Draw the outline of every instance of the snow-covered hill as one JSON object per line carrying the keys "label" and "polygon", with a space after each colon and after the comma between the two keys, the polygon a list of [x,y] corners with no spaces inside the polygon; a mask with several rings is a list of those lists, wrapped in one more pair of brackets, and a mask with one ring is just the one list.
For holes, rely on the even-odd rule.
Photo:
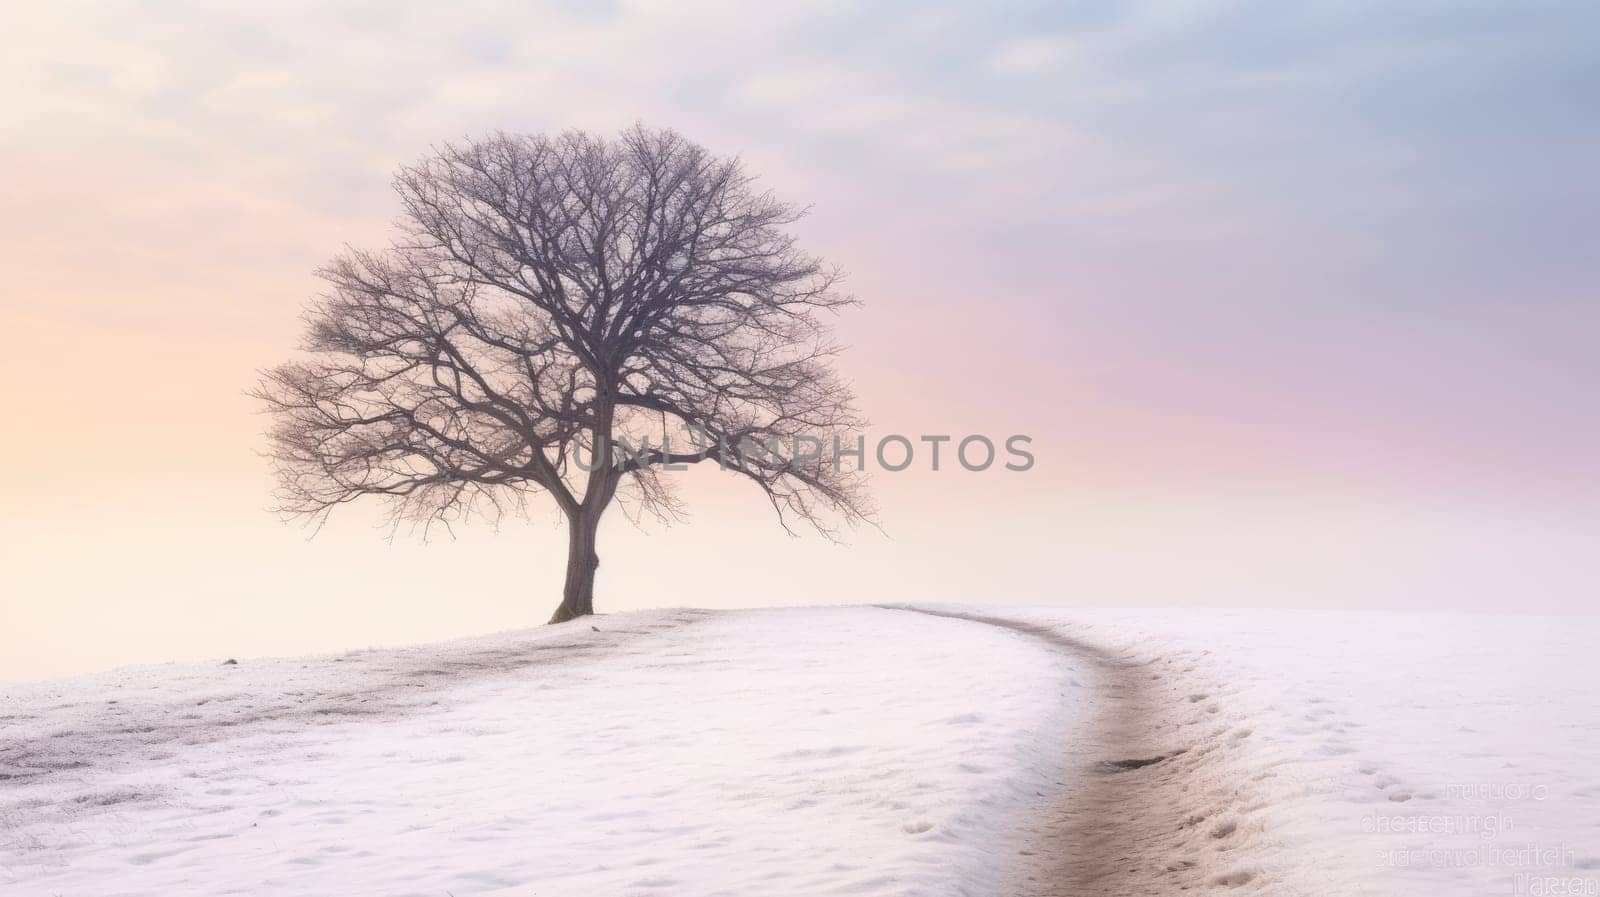
{"label": "snow-covered hill", "polygon": [[623,614],[470,640],[328,657],[146,667],[0,689],[0,895],[128,895],[998,895],[1223,893],[1288,895],[1600,894],[1600,687],[1588,672],[1600,647],[1597,620],[1283,612],[861,607],[724,612],[674,611]]}
{"label": "snow-covered hill", "polygon": [[0,691],[0,889],[8,897],[28,895],[565,895],[994,894],[1012,866],[1016,827],[1030,805],[1058,787],[1059,745],[1071,725],[1067,663],[1045,650],[1022,648],[1005,631],[900,611],[860,608],[706,613],[687,611],[627,614],[467,641],[324,658],[138,668]]}

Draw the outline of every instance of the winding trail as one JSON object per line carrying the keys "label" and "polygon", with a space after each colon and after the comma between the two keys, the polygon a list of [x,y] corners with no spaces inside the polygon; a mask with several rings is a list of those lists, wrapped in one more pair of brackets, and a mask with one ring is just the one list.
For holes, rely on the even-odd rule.
{"label": "winding trail", "polygon": [[1090,689],[1087,724],[1062,746],[1066,756],[1064,786],[1039,813],[1020,850],[1025,866],[1019,871],[1019,897],[1146,897],[1190,891],[1229,890],[1259,878],[1262,870],[1245,862],[1252,840],[1241,830],[1235,810],[1247,800],[1216,741],[1226,742],[1225,726],[1219,729],[1209,694],[1196,692],[1173,699],[1170,658],[1138,659],[1067,635],[1050,626],[985,614],[901,606],[902,610],[1008,629],[1068,656],[1093,681],[1080,684]]}

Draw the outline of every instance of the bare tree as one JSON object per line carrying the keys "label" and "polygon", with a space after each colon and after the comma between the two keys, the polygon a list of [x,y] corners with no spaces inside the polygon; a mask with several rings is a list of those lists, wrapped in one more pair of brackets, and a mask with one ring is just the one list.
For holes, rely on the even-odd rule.
{"label": "bare tree", "polygon": [[615,497],[632,512],[680,513],[663,472],[708,459],[757,484],[787,527],[801,521],[831,537],[837,521],[852,522],[868,514],[859,465],[839,464],[840,435],[860,426],[849,390],[829,366],[836,351],[821,316],[855,301],[837,291],[838,272],[799,250],[787,230],[803,212],[756,189],[736,159],[718,158],[673,132],[633,128],[610,140],[574,131],[557,137],[504,135],[442,150],[400,172],[393,183],[405,207],[398,239],[380,253],[347,249],[318,273],[332,287],[308,311],[307,358],[268,370],[255,392],[275,418],[270,437],[283,511],[321,522],[336,506],[370,494],[388,500],[393,519],[430,523],[524,511],[528,495],[546,491],[564,514],[570,537],[564,594],[551,623],[592,613],[598,525]]}

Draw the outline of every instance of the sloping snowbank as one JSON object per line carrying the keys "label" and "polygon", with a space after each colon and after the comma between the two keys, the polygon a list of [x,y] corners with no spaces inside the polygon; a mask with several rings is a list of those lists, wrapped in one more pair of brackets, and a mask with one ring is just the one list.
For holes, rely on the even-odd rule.
{"label": "sloping snowbank", "polygon": [[428,895],[999,894],[1017,853],[1012,829],[1047,792],[1058,791],[1060,747],[1070,726],[1067,660],[988,627],[894,610],[854,608],[705,613],[688,611],[627,614],[489,638],[333,657],[145,667],[0,691],[0,891],[7,895],[341,894]]}
{"label": "sloping snowbank", "polygon": [[1199,861],[1221,871],[1211,883],[1239,891],[1296,895],[1600,895],[1600,653],[1600,620],[1585,618],[1254,610],[1220,611],[971,608],[1039,623],[1148,663],[1157,706],[1147,722],[1166,743],[1186,750],[1170,763],[1189,766],[1186,792],[1166,807],[1176,844],[1166,850],[1168,861]]}

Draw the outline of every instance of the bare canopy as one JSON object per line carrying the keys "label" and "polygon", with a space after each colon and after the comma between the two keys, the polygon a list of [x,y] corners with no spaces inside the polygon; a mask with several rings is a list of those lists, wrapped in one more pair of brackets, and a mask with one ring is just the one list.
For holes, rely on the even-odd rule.
{"label": "bare canopy", "polygon": [[[547,492],[567,519],[569,552],[563,598],[551,622],[592,613],[598,524],[615,497],[662,516],[678,511],[663,472],[707,459],[762,489],[786,527],[796,520],[831,535],[835,521],[853,522],[868,513],[858,466],[837,463],[838,436],[860,426],[849,390],[830,367],[836,352],[821,316],[855,301],[837,291],[838,272],[798,249],[788,229],[803,212],[755,189],[737,159],[718,158],[673,132],[635,127],[610,140],[575,131],[557,136],[500,135],[439,151],[400,172],[394,182],[404,208],[400,236],[384,251],[345,250],[318,273],[331,286],[308,311],[307,358],[266,371],[256,393],[275,418],[270,437],[284,511],[321,520],[335,507],[368,494],[386,499],[395,518],[429,522],[522,510],[531,493]],[[811,451],[749,451],[804,444]]]}

